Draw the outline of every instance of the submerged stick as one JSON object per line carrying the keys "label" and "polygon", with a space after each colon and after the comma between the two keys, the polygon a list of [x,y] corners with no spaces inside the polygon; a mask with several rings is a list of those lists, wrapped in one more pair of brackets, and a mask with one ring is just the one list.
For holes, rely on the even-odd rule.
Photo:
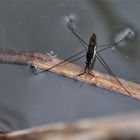
{"label": "submerged stick", "polygon": [[[67,77],[81,81],[85,81],[85,82],[95,86],[103,88],[123,94],[129,96],[127,92],[124,89],[118,82],[115,78],[107,74],[102,73],[94,70],[92,72],[94,73],[95,77],[90,76],[92,75],[87,75],[75,76],[77,75],[81,72],[82,68],[81,66],[70,63],[64,63],[64,64],[57,66],[49,70],[52,72],[54,72]],[[63,60],[56,58],[55,58],[51,60],[49,56],[45,53],[44,53],[37,51],[29,51],[13,49],[0,49],[0,63],[16,64],[21,65],[29,65],[34,66],[40,69],[47,69],[63,61]],[[124,80],[120,78],[118,78],[126,89],[131,93],[133,98],[140,99],[140,85],[135,83]]]}
{"label": "submerged stick", "polygon": [[80,120],[73,122],[63,122],[45,125],[35,127],[6,133],[4,134],[0,134],[0,140],[136,140],[140,139],[140,132],[139,134],[140,126],[140,122],[139,120],[140,114],[138,113],[133,112],[133,115],[127,114],[120,115],[103,118],[97,119],[92,119]]}

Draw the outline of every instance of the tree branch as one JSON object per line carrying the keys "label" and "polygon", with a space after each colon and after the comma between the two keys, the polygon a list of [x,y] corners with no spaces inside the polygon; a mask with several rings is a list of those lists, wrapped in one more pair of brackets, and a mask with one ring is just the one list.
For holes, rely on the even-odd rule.
{"label": "tree branch", "polygon": [[[93,76],[86,74],[88,75],[75,76],[80,73],[81,73],[82,67],[71,63],[67,63],[57,66],[49,70],[52,72],[58,73],[58,74],[62,75],[81,81],[85,81],[85,82],[95,86],[103,88],[117,92],[137,99],[140,99],[140,85],[118,78],[126,89],[133,95],[131,96],[130,96],[115,78],[107,74],[101,73],[97,71],[93,70],[92,72],[94,73],[95,77],[91,77]],[[57,58],[50,60],[50,57],[45,53],[44,53],[37,51],[32,51],[12,49],[6,49],[2,48],[1,50],[0,48],[0,63],[16,64],[21,65],[31,65],[37,67],[41,69],[47,69],[61,62],[63,61]]]}
{"label": "tree branch", "polygon": [[4,134],[0,134],[0,140],[92,140],[139,140],[140,138],[140,132],[139,134],[140,126],[140,122],[139,120],[140,114],[138,113],[133,112],[133,115],[127,114],[103,118],[97,119],[92,119],[80,120],[73,122],[71,122],[67,123],[63,122],[52,124],[44,125],[36,127],[21,130],[10,132],[8,132]]}

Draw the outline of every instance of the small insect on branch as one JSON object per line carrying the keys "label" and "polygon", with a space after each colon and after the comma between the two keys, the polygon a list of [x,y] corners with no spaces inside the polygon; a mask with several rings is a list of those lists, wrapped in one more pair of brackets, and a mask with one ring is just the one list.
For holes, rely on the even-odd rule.
{"label": "small insect on branch", "polygon": [[[69,18],[68,27],[68,28],[76,38],[77,38],[84,48],[87,48],[86,57],[86,64],[85,69],[83,73],[76,75],[78,76],[82,75],[88,72],[88,74],[94,77],[95,77],[93,73],[92,75],[91,72],[90,72],[94,65],[96,60],[96,57],[99,61],[104,67],[108,72],[110,74],[114,77],[126,92],[127,92],[131,97],[133,93],[129,93],[131,92],[126,88],[125,87],[121,82],[111,70],[108,66],[106,62],[104,60],[99,53],[96,48],[97,48],[96,35],[95,33],[92,33],[92,36],[90,38],[89,44],[88,44],[75,32],[73,27],[73,23],[72,19]],[[112,44],[108,44],[108,47],[106,47],[102,49],[99,50],[102,51],[118,44],[123,41],[123,40],[128,37],[130,33],[131,34],[130,30],[126,35],[117,42],[116,42]],[[102,45],[98,47],[103,47],[107,45]],[[82,85],[84,83],[83,81]],[[92,63],[93,65],[91,65]]]}
{"label": "small insect on branch", "polygon": [[[114,77],[107,74],[101,73],[97,71],[94,70],[92,71],[96,77],[91,79],[91,77],[92,76],[88,75],[86,77],[82,75],[80,76],[76,76],[82,68],[81,66],[66,62],[68,63],[65,65],[60,65],[49,70],[52,72],[58,73],[58,74],[66,76],[70,78],[77,79],[75,80],[83,81],[92,85],[110,90],[129,96],[127,92],[124,89],[118,82]],[[27,66],[31,65],[44,70],[49,68],[56,64],[63,62],[63,60],[56,58],[55,59],[50,61],[46,53],[44,53],[37,51],[31,51],[12,49],[6,49],[1,48],[0,51],[0,63],[9,64],[15,64]],[[131,97],[138,99],[140,99],[140,85],[118,78],[125,87],[127,89],[131,92],[129,93],[133,93]]]}

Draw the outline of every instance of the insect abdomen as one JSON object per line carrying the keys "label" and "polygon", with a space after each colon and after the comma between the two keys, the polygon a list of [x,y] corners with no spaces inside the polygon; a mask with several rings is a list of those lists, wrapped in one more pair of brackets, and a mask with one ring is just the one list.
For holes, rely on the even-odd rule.
{"label": "insect abdomen", "polygon": [[86,59],[88,64],[89,63],[90,64],[93,57],[94,52],[88,51],[87,52]]}
{"label": "insect abdomen", "polygon": [[92,60],[93,59],[96,52],[95,53],[96,49],[95,51],[96,47],[96,37],[95,33],[93,33],[90,39],[88,49],[86,56],[87,63],[86,61],[86,63],[90,64]]}

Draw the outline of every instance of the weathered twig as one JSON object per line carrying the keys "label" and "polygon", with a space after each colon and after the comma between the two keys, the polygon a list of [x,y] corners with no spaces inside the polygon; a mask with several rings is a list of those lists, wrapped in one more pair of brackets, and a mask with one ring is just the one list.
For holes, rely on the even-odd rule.
{"label": "weathered twig", "polygon": [[[80,73],[82,69],[83,68],[79,66],[71,63],[65,63],[67,64],[60,65],[51,69],[50,71],[66,76],[77,80],[84,81],[92,85],[98,86],[99,87],[104,88],[129,96],[128,94],[120,84],[115,78],[107,74],[104,74],[97,71],[93,70],[93,72],[95,76],[94,78],[91,76],[89,75],[75,76]],[[41,69],[47,69],[61,62],[63,61],[57,58],[50,60],[49,56],[48,56],[44,53],[36,51],[29,51],[13,49],[0,49],[0,63],[5,63],[23,65],[31,65],[37,67]],[[133,83],[119,78],[119,79],[123,85],[132,95],[131,97],[138,99],[140,99],[140,85],[138,84]]]}
{"label": "weathered twig", "polygon": [[63,122],[54,124],[50,124],[36,127],[17,131],[15,131],[0,135],[0,140],[92,140],[133,140],[131,139],[136,140],[140,139],[140,132],[139,134],[140,126],[140,122],[139,120],[140,114],[136,113],[136,115],[133,111],[133,115],[128,114],[110,117],[108,118],[102,118],[94,120],[95,119],[80,120],[80,121],[65,123]]}

